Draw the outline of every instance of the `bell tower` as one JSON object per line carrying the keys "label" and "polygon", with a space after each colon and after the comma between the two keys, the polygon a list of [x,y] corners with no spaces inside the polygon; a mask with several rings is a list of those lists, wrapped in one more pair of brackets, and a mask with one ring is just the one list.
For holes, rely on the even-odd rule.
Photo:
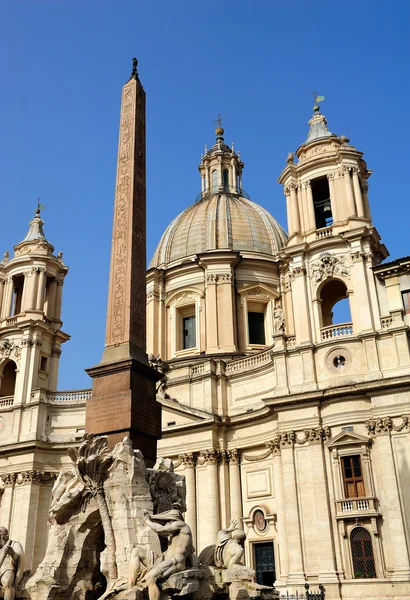
{"label": "bell tower", "polygon": [[[293,153],[288,154],[287,163],[278,180],[284,187],[286,199],[289,236],[284,252],[288,258],[289,278],[292,294],[294,325],[297,344],[315,344],[334,337],[355,335],[377,330],[380,326],[380,317],[372,268],[388,255],[387,251],[373,225],[368,197],[368,179],[371,174],[361,152],[354,147],[346,136],[339,136],[330,132],[324,115],[320,113],[319,101],[325,98],[315,97],[314,113],[309,122],[309,131],[306,141]],[[334,307],[342,299],[346,300],[346,313],[342,323],[335,320]]]}
{"label": "bell tower", "polygon": [[43,224],[39,207],[30,223],[26,237],[14,247],[14,255],[11,259],[7,251],[0,265],[0,396],[4,406],[26,405],[30,403],[32,391],[39,388],[55,391],[57,386],[58,369],[62,343],[68,340],[69,336],[61,331],[61,316],[63,283],[69,268],[64,264],[61,253],[54,255],[54,248],[46,238],[43,229]]}

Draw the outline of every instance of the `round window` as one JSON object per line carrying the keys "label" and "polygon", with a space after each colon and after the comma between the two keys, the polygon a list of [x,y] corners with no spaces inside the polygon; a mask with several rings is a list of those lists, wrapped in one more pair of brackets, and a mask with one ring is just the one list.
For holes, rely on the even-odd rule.
{"label": "round window", "polygon": [[264,513],[260,510],[259,509],[254,512],[253,517],[253,523],[255,527],[258,531],[264,531],[266,528],[266,521]]}
{"label": "round window", "polygon": [[346,362],[346,358],[342,355],[336,355],[333,360],[333,364],[335,368],[341,369],[345,366]]}

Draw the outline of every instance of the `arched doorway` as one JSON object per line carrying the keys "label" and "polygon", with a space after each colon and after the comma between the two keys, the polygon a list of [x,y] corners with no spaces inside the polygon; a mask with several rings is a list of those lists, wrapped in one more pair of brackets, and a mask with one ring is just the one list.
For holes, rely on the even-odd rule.
{"label": "arched doorway", "polygon": [[16,378],[16,372],[17,366],[15,362],[10,359],[4,366],[2,372],[1,382],[0,389],[0,395],[1,397],[14,395]]}

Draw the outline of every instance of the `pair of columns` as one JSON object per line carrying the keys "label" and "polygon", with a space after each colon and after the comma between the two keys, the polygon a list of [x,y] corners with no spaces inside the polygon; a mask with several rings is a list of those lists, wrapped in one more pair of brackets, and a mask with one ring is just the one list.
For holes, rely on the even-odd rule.
{"label": "pair of columns", "polygon": [[[221,451],[214,449],[199,452],[200,459],[206,466],[207,483],[206,502],[206,531],[199,551],[208,545],[215,544],[217,535],[221,528],[220,509],[220,491],[218,463],[222,460],[229,462],[229,486],[231,518],[241,519],[243,515],[242,506],[241,480],[240,471],[240,451],[236,449],[229,451]],[[186,522],[190,526],[195,544],[198,536],[197,524],[198,520],[196,463],[198,455],[194,452],[179,456],[184,466],[184,473],[186,480],[186,501],[187,509],[185,517]]]}
{"label": "pair of columns", "polygon": [[1,316],[2,319],[10,317],[13,305],[13,294],[14,296],[14,306],[16,309],[17,294],[21,293],[21,300],[19,312],[23,312],[27,310],[35,310],[40,311],[44,310],[45,300],[47,303],[47,308],[46,313],[49,318],[59,319],[61,315],[62,299],[62,291],[63,279],[52,278],[50,282],[46,298],[46,289],[47,277],[45,268],[35,268],[30,271],[24,272],[24,284],[22,290],[17,290],[13,276],[10,276],[6,279],[0,281],[0,294]]}

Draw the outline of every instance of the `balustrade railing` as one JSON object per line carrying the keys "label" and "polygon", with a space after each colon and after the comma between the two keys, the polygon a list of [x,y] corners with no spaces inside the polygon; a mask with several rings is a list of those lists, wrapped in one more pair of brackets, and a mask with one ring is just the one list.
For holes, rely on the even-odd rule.
{"label": "balustrade railing", "polygon": [[353,336],[353,330],[352,323],[342,323],[340,324],[334,325],[322,328],[321,329],[321,339],[322,341],[335,338],[342,337]]}
{"label": "balustrade railing", "polygon": [[393,319],[391,315],[389,315],[389,316],[381,318],[381,329],[383,330],[387,330],[392,323],[393,321]]}
{"label": "balustrade railing", "polygon": [[207,197],[217,194],[224,194],[229,195],[246,198],[246,199],[250,199],[249,194],[244,190],[239,188],[226,185],[213,185],[199,194],[196,198],[195,202],[198,202]]}
{"label": "balustrade railing", "polygon": [[249,369],[263,365],[272,361],[272,354],[271,350],[267,350],[267,351],[241,359],[235,360],[232,362],[227,364],[225,370],[225,374],[229,375],[240,372],[243,372]]}
{"label": "balustrade railing", "polygon": [[92,397],[92,389],[84,389],[82,390],[76,390],[49,392],[46,393],[46,397],[48,401],[53,402],[61,403],[72,402],[82,402],[87,400]]}
{"label": "balustrade railing", "polygon": [[330,227],[319,229],[321,230],[317,230],[316,235],[317,239],[321,239],[331,237],[333,236],[333,229],[330,225]]}
{"label": "balustrade railing", "polygon": [[0,408],[3,408],[13,406],[14,402],[14,396],[2,396],[4,397],[0,397]]}
{"label": "balustrade railing", "polygon": [[348,514],[362,513],[360,514],[377,513],[376,502],[376,497],[362,497],[360,498],[348,498],[340,500],[336,500],[336,515],[339,517],[345,517],[350,515]]}

